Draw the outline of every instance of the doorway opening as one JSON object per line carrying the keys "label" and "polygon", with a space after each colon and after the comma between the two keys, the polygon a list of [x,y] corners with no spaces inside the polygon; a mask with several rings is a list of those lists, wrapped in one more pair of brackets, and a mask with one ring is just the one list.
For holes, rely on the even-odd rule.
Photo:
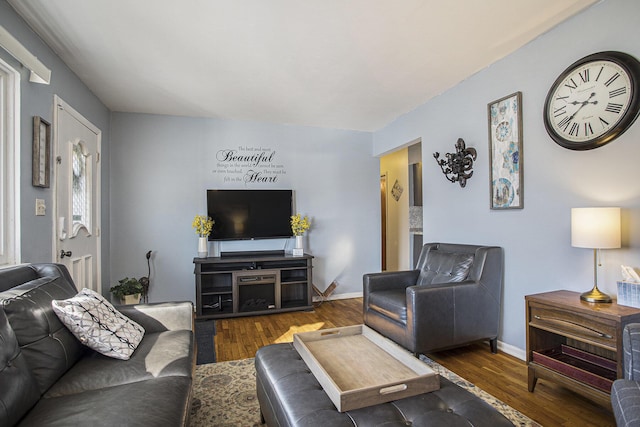
{"label": "doorway opening", "polygon": [[421,139],[417,139],[394,151],[385,155],[380,158],[381,236],[381,265],[382,271],[395,271],[411,269],[415,266],[422,244],[422,160]]}
{"label": "doorway opening", "polygon": [[386,256],[387,224],[386,211],[387,213],[387,178],[386,174],[380,176],[380,187],[381,209],[381,271],[387,271]]}

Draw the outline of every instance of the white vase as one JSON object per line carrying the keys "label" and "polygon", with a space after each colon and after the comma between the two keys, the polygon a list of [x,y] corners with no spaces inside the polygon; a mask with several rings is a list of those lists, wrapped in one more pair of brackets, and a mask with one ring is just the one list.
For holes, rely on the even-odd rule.
{"label": "white vase", "polygon": [[198,257],[200,258],[204,258],[208,257],[208,246],[207,237],[199,237],[198,242]]}
{"label": "white vase", "polygon": [[295,247],[293,250],[293,256],[303,256],[304,252],[303,243],[303,237],[304,236],[300,235],[299,236],[295,236]]}

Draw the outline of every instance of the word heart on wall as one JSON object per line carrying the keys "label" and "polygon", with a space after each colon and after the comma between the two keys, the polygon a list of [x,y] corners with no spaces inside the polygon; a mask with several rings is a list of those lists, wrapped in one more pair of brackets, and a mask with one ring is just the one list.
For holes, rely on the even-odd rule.
{"label": "word heart on wall", "polygon": [[276,151],[271,148],[261,147],[239,146],[235,149],[230,148],[219,150],[216,154],[216,167],[211,173],[225,176],[222,179],[224,183],[236,183],[243,182],[245,185],[250,184],[270,184],[278,182],[279,177],[286,174],[284,165],[276,161]]}

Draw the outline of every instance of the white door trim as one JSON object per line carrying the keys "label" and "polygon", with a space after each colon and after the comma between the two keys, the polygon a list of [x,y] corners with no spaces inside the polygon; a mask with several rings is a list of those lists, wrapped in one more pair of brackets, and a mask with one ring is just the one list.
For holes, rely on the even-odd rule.
{"label": "white door trim", "polygon": [[[20,186],[21,182],[20,149],[21,145],[20,134],[20,114],[21,108],[20,73],[0,58],[0,70],[2,74],[0,78],[0,90],[5,91],[5,99],[0,102],[0,113],[5,124],[4,134],[0,138],[4,138],[4,144],[0,143],[0,150],[4,148],[4,153],[0,153],[0,161],[5,161],[6,171],[3,171],[2,179],[7,181],[0,183],[0,195],[5,190],[4,199],[0,206],[7,227],[2,231],[6,244],[7,256],[0,261],[0,266],[6,267],[21,263],[21,217],[20,212],[21,193]],[[6,156],[3,160],[2,155]]]}

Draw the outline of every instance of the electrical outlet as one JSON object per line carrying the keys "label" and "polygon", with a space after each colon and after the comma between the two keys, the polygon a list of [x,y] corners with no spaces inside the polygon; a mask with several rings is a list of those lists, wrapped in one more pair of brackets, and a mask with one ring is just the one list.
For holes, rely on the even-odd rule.
{"label": "electrical outlet", "polygon": [[35,210],[35,215],[38,216],[45,216],[46,214],[46,207],[44,199],[36,199]]}

